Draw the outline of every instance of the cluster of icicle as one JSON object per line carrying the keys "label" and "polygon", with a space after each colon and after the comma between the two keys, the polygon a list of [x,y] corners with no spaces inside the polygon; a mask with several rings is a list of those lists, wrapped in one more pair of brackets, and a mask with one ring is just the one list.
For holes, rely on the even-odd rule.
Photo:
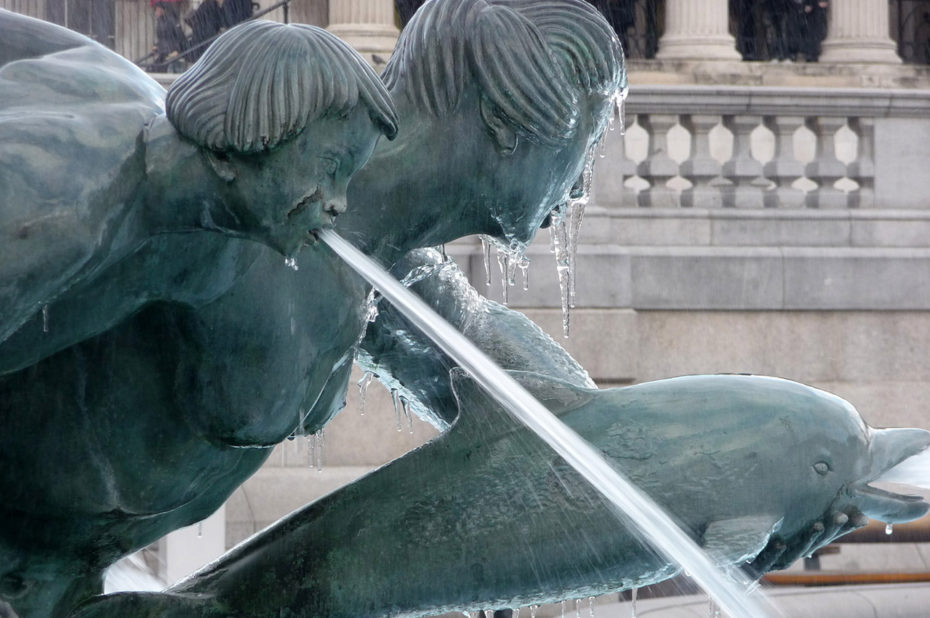
{"label": "cluster of icicle", "polygon": [[[599,153],[601,159],[605,157],[606,131],[587,153],[582,175],[582,190],[579,196],[568,200],[553,211],[550,216],[550,251],[554,254],[561,299],[563,335],[568,338],[570,331],[570,311],[575,307],[576,293],[576,258],[579,233],[589,199],[594,167],[595,153]],[[525,255],[527,245],[511,240],[508,245],[488,236],[481,236],[486,285],[491,286],[491,246],[496,247],[496,258],[501,276],[502,302],[506,306],[509,301],[509,288],[515,285],[517,269],[521,271],[524,292],[529,289],[528,267],[530,262]],[[627,94],[625,90],[616,94],[611,103],[614,108],[609,120],[608,130],[613,132],[618,125],[622,134],[624,130],[622,104]]]}

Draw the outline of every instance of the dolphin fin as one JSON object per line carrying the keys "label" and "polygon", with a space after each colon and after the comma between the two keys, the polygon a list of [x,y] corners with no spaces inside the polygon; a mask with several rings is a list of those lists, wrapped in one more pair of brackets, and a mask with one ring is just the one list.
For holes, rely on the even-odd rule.
{"label": "dolphin fin", "polygon": [[703,542],[704,549],[719,563],[736,564],[752,559],[763,550],[772,534],[781,526],[782,521],[780,517],[768,515],[754,515],[711,522],[704,533]]}

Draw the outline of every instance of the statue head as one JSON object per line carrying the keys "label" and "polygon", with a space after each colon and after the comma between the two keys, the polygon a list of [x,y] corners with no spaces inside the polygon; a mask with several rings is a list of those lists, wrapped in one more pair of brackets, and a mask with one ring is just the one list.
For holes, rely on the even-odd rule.
{"label": "statue head", "polygon": [[417,124],[430,123],[444,153],[426,152],[432,160],[448,160],[458,172],[457,192],[462,200],[462,220],[474,228],[463,233],[486,233],[511,241],[528,242],[552,209],[564,201],[584,166],[586,157],[603,132],[626,83],[622,48],[614,31],[596,10],[583,0],[432,0],[421,7],[402,33],[395,52],[382,77],[402,112],[402,132],[419,130],[406,124],[413,109]]}
{"label": "statue head", "polygon": [[166,98],[166,115],[179,134],[202,149],[211,169],[223,180],[225,205],[232,215],[219,226],[229,233],[258,239],[287,255],[301,247],[310,231],[332,223],[334,216],[345,209],[345,192],[350,178],[368,159],[380,134],[393,139],[398,127],[392,102],[378,77],[353,49],[326,31],[312,26],[253,21],[232,28],[215,41],[198,62],[172,84]]}

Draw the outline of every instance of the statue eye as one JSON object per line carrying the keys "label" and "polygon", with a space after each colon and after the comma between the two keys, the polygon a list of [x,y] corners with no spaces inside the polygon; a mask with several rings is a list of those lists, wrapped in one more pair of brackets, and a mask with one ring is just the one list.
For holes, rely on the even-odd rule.
{"label": "statue eye", "polygon": [[821,461],[814,464],[813,468],[819,475],[823,476],[832,470],[831,469],[828,463]]}

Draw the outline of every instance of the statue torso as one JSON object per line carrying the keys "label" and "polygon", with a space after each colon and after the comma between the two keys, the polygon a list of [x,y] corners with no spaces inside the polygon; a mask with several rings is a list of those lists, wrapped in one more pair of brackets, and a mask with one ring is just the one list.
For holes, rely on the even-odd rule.
{"label": "statue torso", "polygon": [[[103,284],[78,292],[49,307],[47,329],[37,319],[25,326],[35,338],[54,335],[58,329],[81,328],[74,320],[95,306],[106,307],[108,286],[153,290],[174,287],[188,292],[139,303],[140,309],[110,329],[64,349],[21,371],[0,377],[0,419],[8,429],[0,437],[0,490],[29,517],[84,521],[67,541],[58,534],[47,542],[82,547],[102,532],[118,526],[133,548],[208,515],[265,460],[271,448],[303,424],[312,430],[325,424],[344,399],[343,387],[325,388],[334,370],[347,367],[364,323],[366,286],[323,246],[305,248],[298,257],[299,271],[289,269],[279,255],[248,241],[230,240],[212,232],[161,237],[99,279]],[[213,262],[208,279],[195,279],[203,270],[188,265]],[[160,270],[145,269],[151,261],[171,265]]]}

